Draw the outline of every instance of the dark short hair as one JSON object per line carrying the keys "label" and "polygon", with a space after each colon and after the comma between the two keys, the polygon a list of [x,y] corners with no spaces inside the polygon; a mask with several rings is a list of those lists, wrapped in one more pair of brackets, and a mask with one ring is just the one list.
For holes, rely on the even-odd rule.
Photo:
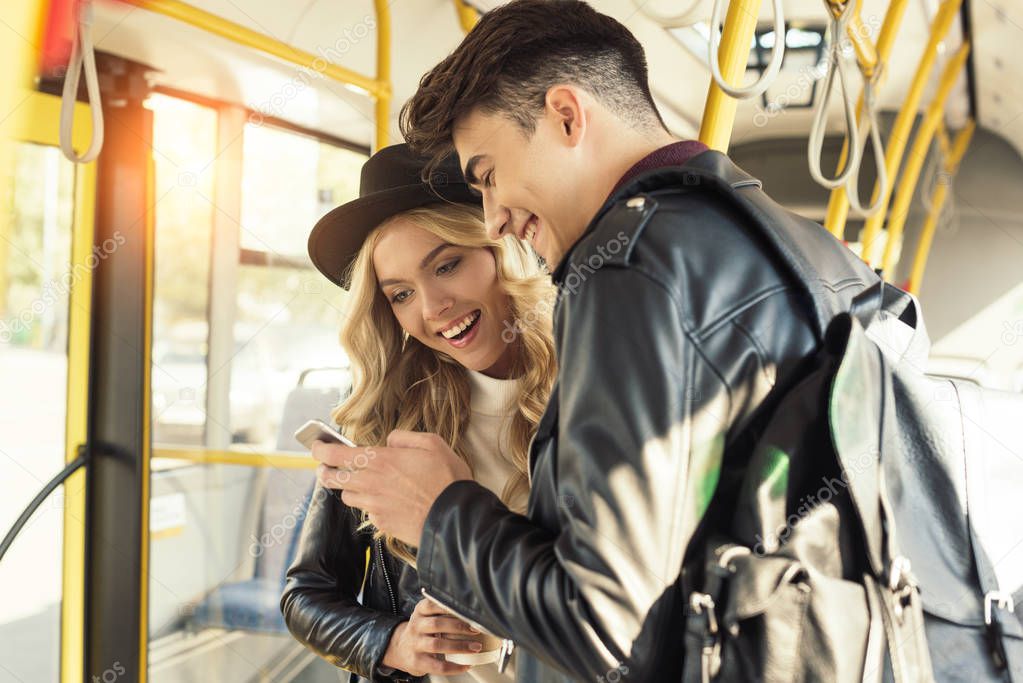
{"label": "dark short hair", "polygon": [[516,0],[484,14],[457,49],[424,76],[415,95],[403,106],[400,115],[401,132],[414,150],[436,161],[452,149],[452,131],[458,119],[477,108],[484,113],[500,113],[516,123],[527,136],[532,135],[543,108],[548,88],[559,83],[569,83],[585,89],[620,119],[642,131],[665,126],[650,94],[646,57],[641,44],[621,23],[578,0]]}

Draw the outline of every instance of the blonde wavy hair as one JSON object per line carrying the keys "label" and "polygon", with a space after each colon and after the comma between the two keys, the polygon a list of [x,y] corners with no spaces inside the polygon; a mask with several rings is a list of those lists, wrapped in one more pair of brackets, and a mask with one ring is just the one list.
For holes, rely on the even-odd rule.
{"label": "blonde wavy hair", "polygon": [[[522,242],[511,235],[496,241],[486,236],[481,209],[459,204],[425,206],[397,214],[371,232],[348,271],[351,282],[346,320],[341,330],[341,342],[351,362],[354,383],[350,394],[330,415],[346,436],[362,446],[385,445],[388,433],[396,429],[432,432],[441,436],[475,473],[471,454],[467,453],[464,438],[470,414],[470,387],[467,370],[447,354],[429,348],[403,331],[379,287],[373,263],[373,252],[384,230],[398,218],[408,220],[447,243],[459,246],[488,249],[494,254],[499,285],[509,298],[514,327],[506,327],[503,337],[512,329],[516,350],[511,375],[522,381],[510,427],[510,454],[516,470],[499,497],[507,506],[528,489],[528,448],[549,396],[556,373],[556,359],[551,327],[551,314],[556,291],[535,257]],[[415,549],[374,529],[374,539],[381,537],[394,555],[415,566]],[[371,526],[364,516],[361,528]]]}

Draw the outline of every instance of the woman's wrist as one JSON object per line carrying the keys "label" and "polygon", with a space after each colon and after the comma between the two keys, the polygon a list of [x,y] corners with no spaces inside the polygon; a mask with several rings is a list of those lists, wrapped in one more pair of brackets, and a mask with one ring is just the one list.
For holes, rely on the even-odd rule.
{"label": "woman's wrist", "polygon": [[401,647],[401,641],[410,622],[406,620],[398,624],[396,628],[393,630],[387,647],[380,663],[384,666],[393,669],[400,670],[404,670],[400,657]]}

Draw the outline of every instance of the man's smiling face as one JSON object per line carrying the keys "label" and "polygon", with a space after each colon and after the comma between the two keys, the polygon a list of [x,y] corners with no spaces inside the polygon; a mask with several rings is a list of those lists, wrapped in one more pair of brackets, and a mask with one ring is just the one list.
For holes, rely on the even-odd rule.
{"label": "man's smiling face", "polygon": [[518,125],[500,114],[487,114],[474,110],[462,118],[454,128],[453,141],[468,182],[482,194],[487,230],[492,239],[510,233],[529,242],[553,272],[571,246],[584,232],[592,213],[578,203],[580,185],[585,175],[578,148],[566,142],[559,129],[560,124],[554,116],[544,115],[537,120],[535,133],[528,137]]}

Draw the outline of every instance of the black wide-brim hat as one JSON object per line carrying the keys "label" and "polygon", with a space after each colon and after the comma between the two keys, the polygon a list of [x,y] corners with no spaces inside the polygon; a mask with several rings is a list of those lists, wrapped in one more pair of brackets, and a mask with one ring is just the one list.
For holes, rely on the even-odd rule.
{"label": "black wide-brim hat", "polygon": [[481,196],[472,192],[465,181],[456,155],[451,154],[433,169],[428,185],[421,177],[428,160],[412,154],[406,143],[385,147],[369,158],[362,167],[359,198],[336,207],[321,218],[312,229],[308,242],[308,252],[315,267],[330,280],[345,289],[350,287],[348,270],[370,232],[387,219],[401,212],[427,205],[446,202],[481,207]]}

